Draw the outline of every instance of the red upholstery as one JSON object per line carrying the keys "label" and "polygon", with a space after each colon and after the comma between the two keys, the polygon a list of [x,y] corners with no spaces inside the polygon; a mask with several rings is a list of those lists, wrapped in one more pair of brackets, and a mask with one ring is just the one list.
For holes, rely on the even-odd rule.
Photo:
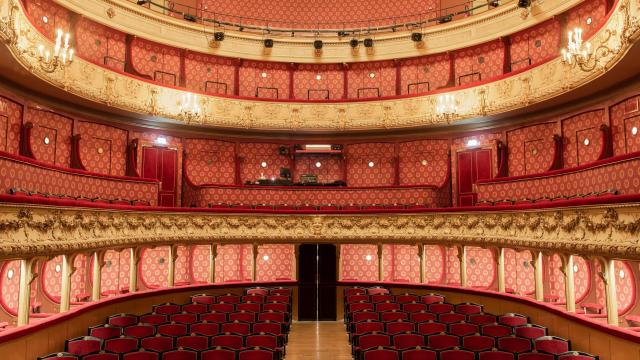
{"label": "red upholstery", "polygon": [[498,322],[500,324],[507,325],[512,327],[525,325],[529,322],[528,317],[524,315],[512,313],[510,313],[499,317]]}
{"label": "red upholstery", "polygon": [[209,348],[209,339],[207,336],[195,335],[191,335],[187,336],[183,336],[176,339],[176,346],[181,347],[188,348],[196,350],[205,350]]}
{"label": "red upholstery", "polygon": [[129,326],[123,329],[123,335],[128,336],[139,338],[143,338],[155,335],[156,331],[155,327],[149,324],[139,324],[135,325]]}
{"label": "red upholstery", "polygon": [[460,346],[460,337],[444,333],[439,334],[429,335],[427,341],[429,347],[433,349],[438,350],[446,349],[451,347]]}
{"label": "red upholstery", "polygon": [[388,334],[372,333],[362,334],[357,340],[356,343],[357,348],[364,349],[368,349],[373,347],[386,346],[391,346],[391,338]]}
{"label": "red upholstery", "polygon": [[226,347],[237,350],[243,348],[244,344],[243,338],[241,335],[231,334],[225,334],[221,335],[215,336],[211,338],[211,346],[217,346]]}
{"label": "red upholstery", "polygon": [[397,320],[399,321],[390,322],[385,324],[386,330],[387,333],[392,335],[395,334],[415,331],[415,325],[414,323],[401,320]]}
{"label": "red upholstery", "polygon": [[236,321],[237,322],[230,322],[221,324],[221,332],[228,333],[234,333],[238,334],[245,335],[249,334],[251,331],[251,325],[248,323],[244,323]]}
{"label": "red upholstery", "polygon": [[122,333],[122,328],[118,327],[111,326],[107,324],[108,325],[101,325],[89,328],[89,336],[93,336],[104,340],[119,337]]}
{"label": "red upholstery", "polygon": [[208,311],[208,307],[206,304],[198,303],[190,303],[192,304],[188,304],[182,305],[182,311],[187,313],[200,314],[205,313]]}
{"label": "red upholstery", "polygon": [[365,320],[377,321],[381,321],[379,320],[385,321],[383,317],[386,314],[394,314],[392,313],[386,313],[380,314],[376,312],[367,311],[363,311],[361,312],[357,312],[353,313],[351,317],[351,321],[355,323],[360,322],[367,321]]}
{"label": "red upholstery", "polygon": [[160,354],[156,352],[150,351],[142,350],[138,352],[128,353],[123,355],[122,358],[124,360],[159,360],[160,358]]}
{"label": "red upholstery", "polygon": [[240,312],[244,311],[245,312],[259,313],[262,309],[262,305],[258,303],[241,303],[236,305],[236,310]]}
{"label": "red upholstery", "polygon": [[418,347],[419,348],[407,349],[401,352],[401,360],[437,360],[437,353],[431,350]]}
{"label": "red upholstery", "polygon": [[253,324],[253,332],[256,333],[268,333],[276,335],[282,335],[283,333],[282,325],[280,323],[274,322],[261,322]]}
{"label": "red upholstery", "polygon": [[454,307],[452,304],[444,303],[433,303],[429,305],[429,311],[433,313],[438,314],[449,313],[454,311]]}
{"label": "red upholstery", "polygon": [[203,322],[198,323],[191,324],[189,329],[190,333],[199,335],[212,336],[217,335],[220,331],[218,323]]}
{"label": "red upholstery", "polygon": [[218,347],[217,348],[202,352],[201,356],[201,360],[235,360],[236,353],[233,349]]}
{"label": "red upholstery", "polygon": [[471,323],[476,324],[481,326],[484,325],[493,324],[497,322],[497,316],[490,314],[486,314],[482,313],[484,314],[477,314],[469,315],[467,320]]}
{"label": "red upholstery", "polygon": [[174,314],[170,315],[170,321],[183,324],[190,324],[194,323],[198,321],[198,315],[193,313],[182,313],[178,314]]}
{"label": "red upholstery", "polygon": [[205,304],[211,304],[215,302],[216,301],[216,297],[211,295],[201,294],[197,295],[193,295],[190,300],[194,303]]}
{"label": "red upholstery", "polygon": [[219,312],[230,313],[234,311],[235,307],[233,303],[223,302],[219,303],[210,305],[210,308],[211,312]]}
{"label": "red upholstery", "polygon": [[523,353],[528,352],[532,350],[532,341],[526,338],[511,336],[502,337],[497,339],[497,345],[498,349],[514,353]]}
{"label": "red upholstery", "polygon": [[117,315],[112,315],[108,317],[108,324],[115,326],[124,327],[131,325],[137,324],[138,322],[138,316],[131,314],[115,314]]}
{"label": "red upholstery", "polygon": [[100,351],[102,347],[102,339],[90,336],[84,336],[65,341],[65,351],[73,354],[82,356],[91,353]]}
{"label": "red upholstery", "polygon": [[408,320],[409,318],[409,314],[404,312],[398,312],[394,310],[388,312],[384,312],[380,314],[380,320],[383,322],[390,322],[400,320]]}
{"label": "red upholstery", "polygon": [[504,325],[494,324],[496,325],[486,325],[481,327],[481,334],[489,336],[497,337],[501,337],[511,335],[513,331],[512,328]]}
{"label": "red upholstery", "polygon": [[553,336],[545,336],[534,340],[534,348],[539,351],[542,351],[557,355],[571,350],[570,346],[570,342],[568,340]]}
{"label": "red upholstery", "polygon": [[178,350],[173,350],[161,353],[161,360],[198,360],[198,352],[182,349]]}
{"label": "red upholstery", "polygon": [[275,360],[275,352],[265,349],[260,348],[258,349],[251,349],[240,351],[238,354],[238,360]]}
{"label": "red upholstery", "polygon": [[222,323],[227,322],[227,316],[225,313],[219,312],[213,312],[209,313],[201,314],[199,317],[201,321],[204,321],[218,323]]}
{"label": "red upholstery", "polygon": [[514,328],[515,335],[522,337],[531,339],[535,339],[547,335],[547,328],[537,325],[529,324],[525,324],[527,325],[519,326]]}
{"label": "red upholstery", "polygon": [[152,313],[148,313],[148,314],[141,315],[139,318],[140,323],[150,324],[157,325],[169,322],[169,318],[167,315],[161,314]]}
{"label": "red upholstery", "polygon": [[425,346],[425,340],[423,335],[415,333],[405,333],[401,334],[397,334],[393,336],[393,346],[397,349],[401,349],[399,350],[410,348],[414,348],[418,346]]}
{"label": "red upholstery", "polygon": [[250,335],[246,337],[245,342],[246,347],[261,347],[273,350],[278,350],[279,348],[278,340],[277,336],[269,334],[253,334],[255,335]]}
{"label": "red upholstery", "polygon": [[483,351],[485,352],[480,352],[478,355],[478,360],[515,360],[515,354],[509,352],[501,351]]}
{"label": "red upholstery", "polygon": [[421,303],[406,303],[402,305],[402,309],[403,311],[411,313],[423,311],[427,311],[428,307],[427,304]]}
{"label": "red upholstery", "polygon": [[188,334],[188,327],[186,324],[172,323],[162,324],[157,326],[157,333],[163,335],[176,337],[181,336]]}
{"label": "red upholstery", "polygon": [[440,352],[440,360],[475,360],[475,353],[471,351],[464,350],[458,349],[451,349],[449,350],[445,350]]}
{"label": "red upholstery", "polygon": [[455,305],[455,311],[458,313],[468,315],[474,314],[478,314],[482,313],[483,309],[482,305],[471,303],[464,303],[460,304]]}
{"label": "red upholstery", "polygon": [[436,315],[426,312],[420,312],[418,313],[414,313],[410,314],[410,321],[414,322],[415,323],[421,323],[423,322],[436,320]]}
{"label": "red upholstery", "polygon": [[441,333],[446,331],[447,329],[447,325],[442,323],[435,322],[429,321],[430,322],[422,323],[418,324],[418,328],[417,329],[418,333],[425,335],[428,335]]}
{"label": "red upholstery", "polygon": [[174,341],[175,341],[173,337],[157,335],[158,336],[153,336],[141,339],[140,342],[140,347],[142,348],[159,352],[167,351],[174,348]]}
{"label": "red upholstery", "polygon": [[460,336],[464,336],[479,333],[479,329],[478,325],[473,324],[469,323],[462,322],[450,324],[448,328],[448,332],[454,335]]}
{"label": "red upholstery", "polygon": [[181,312],[181,306],[177,304],[169,303],[165,303],[167,304],[162,304],[153,306],[153,312],[158,314],[162,314],[169,315],[176,314]]}
{"label": "red upholstery", "polygon": [[383,303],[379,303],[375,305],[375,311],[379,312],[395,310],[401,310],[401,305],[397,303],[387,302]]}
{"label": "red upholstery", "polygon": [[254,323],[256,320],[256,314],[253,312],[248,312],[244,311],[246,312],[236,312],[228,314],[229,321],[231,322],[240,321],[238,322]]}
{"label": "red upholstery", "polygon": [[444,313],[438,315],[438,321],[442,323],[449,324],[451,324],[461,322],[466,320],[466,316],[464,314],[452,313]]}
{"label": "red upholstery", "polygon": [[130,352],[135,350],[139,348],[139,339],[131,337],[120,337],[122,338],[117,338],[106,340],[104,343],[104,350],[120,354]]}
{"label": "red upholstery", "polygon": [[396,295],[395,301],[400,304],[415,303],[420,301],[420,299],[418,295],[408,294],[402,294],[400,295]]}
{"label": "red upholstery", "polygon": [[399,360],[399,356],[398,352],[394,349],[388,348],[377,348],[368,350],[363,353],[363,360]]}
{"label": "red upholstery", "polygon": [[492,349],[495,345],[495,341],[493,337],[486,336],[480,335],[470,335],[462,337],[462,344],[464,348],[477,352]]}

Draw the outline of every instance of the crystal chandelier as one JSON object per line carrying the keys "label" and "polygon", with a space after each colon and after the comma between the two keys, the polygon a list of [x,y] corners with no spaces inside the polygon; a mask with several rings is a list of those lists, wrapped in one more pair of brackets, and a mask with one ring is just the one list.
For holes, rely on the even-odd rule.
{"label": "crystal chandelier", "polygon": [[440,118],[449,121],[457,114],[458,107],[457,106],[457,102],[454,95],[449,94],[440,95],[437,99],[436,108],[436,115]]}
{"label": "crystal chandelier", "polygon": [[38,47],[39,57],[38,56],[40,66],[43,70],[50,73],[54,71],[58,68],[62,68],[73,62],[74,49],[69,47],[69,40],[70,36],[69,33],[65,33],[60,29],[58,29],[54,47],[52,52],[43,45],[41,43]]}
{"label": "crystal chandelier", "polygon": [[182,94],[182,99],[179,105],[180,109],[180,113],[187,123],[190,123],[194,121],[199,118],[201,110],[198,104],[198,96],[190,93]]}
{"label": "crystal chandelier", "polygon": [[572,31],[568,31],[568,43],[566,48],[562,50],[562,59],[565,64],[572,65],[576,64],[581,65],[587,63],[590,59],[592,54],[590,42],[583,42],[583,37],[582,39],[583,31],[581,27],[577,27]]}

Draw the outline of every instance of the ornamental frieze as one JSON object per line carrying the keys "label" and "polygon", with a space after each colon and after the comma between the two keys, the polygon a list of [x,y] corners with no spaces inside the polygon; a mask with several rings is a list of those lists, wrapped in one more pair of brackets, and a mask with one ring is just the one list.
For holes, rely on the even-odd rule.
{"label": "ornamental frieze", "polygon": [[172,244],[241,243],[379,243],[436,244],[450,246],[508,247],[520,250],[535,250],[539,251],[640,260],[640,204],[618,205],[584,208],[548,209],[525,211],[430,212],[407,214],[364,214],[360,215],[322,214],[315,215],[231,214],[200,212],[146,212],[66,208],[52,211],[50,207],[6,204],[0,206],[0,259],[41,256],[109,249]]}

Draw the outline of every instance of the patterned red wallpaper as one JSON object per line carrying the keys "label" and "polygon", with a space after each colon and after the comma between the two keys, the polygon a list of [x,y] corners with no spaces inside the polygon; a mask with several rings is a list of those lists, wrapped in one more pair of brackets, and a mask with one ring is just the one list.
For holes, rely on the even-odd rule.
{"label": "patterned red wallpaper", "polygon": [[[275,27],[298,28],[327,28],[366,27],[384,24],[399,23],[427,18],[433,18],[437,15],[432,12],[438,8],[438,3],[432,0],[413,0],[409,1],[393,0],[373,0],[333,1],[310,2],[302,0],[285,0],[274,2],[266,2],[258,0],[248,0],[229,2],[218,0],[202,0],[201,3],[205,10],[209,12],[206,16],[229,21]],[[270,19],[267,24],[255,19]]]}
{"label": "patterned red wallpaper", "polygon": [[205,184],[235,184],[235,144],[230,142],[205,139],[186,139],[184,142],[187,156],[186,163],[186,172],[190,180],[196,185]]}
{"label": "patterned red wallpaper", "polygon": [[445,274],[445,250],[442,246],[434,245],[426,245],[424,248],[425,256],[425,282],[432,284],[439,284],[443,283]]}
{"label": "patterned red wallpaper", "polygon": [[171,47],[159,44],[139,38],[135,38],[132,43],[131,47],[132,57],[132,65],[141,74],[149,76],[156,81],[166,85],[176,86],[180,84],[180,51],[176,48]]}
{"label": "patterned red wallpaper", "polygon": [[496,270],[494,257],[491,251],[492,250],[475,247],[469,247],[466,249],[467,253],[466,262],[467,260],[467,276],[468,286],[478,288],[489,288],[496,280]]}
{"label": "patterned red wallpaper", "polygon": [[[121,290],[128,290],[129,285],[130,253],[130,249],[125,249],[119,252],[113,250],[109,250],[105,253],[104,260],[104,265],[101,270],[101,293],[104,295],[111,295],[116,294]],[[90,269],[93,265],[93,259],[90,260]]]}
{"label": "patterned red wallpaper", "polygon": [[546,123],[523,127],[507,132],[509,176],[514,176],[540,173],[548,171],[553,162],[554,152],[554,146],[553,136],[560,133],[560,128],[559,123],[555,122]]}
{"label": "patterned red wallpaper", "polygon": [[[564,275],[562,272],[562,262],[559,255],[555,254],[553,256],[545,257],[546,264],[545,267],[546,272],[545,276],[547,288],[545,288],[545,293],[557,296],[560,303],[565,302],[565,290]],[[574,283],[576,303],[580,303],[588,294],[591,288],[591,284],[592,274],[589,262],[582,257],[574,256],[573,259]]]}
{"label": "patterned red wallpaper", "polygon": [[256,261],[256,281],[269,281],[292,280],[295,278],[295,246],[292,244],[270,244],[259,246]]}
{"label": "patterned red wallpaper", "polygon": [[208,282],[210,274],[210,252],[211,250],[209,245],[194,245],[191,249],[191,265],[190,269],[192,278],[194,283],[204,282]]}
{"label": "patterned red wallpaper", "polygon": [[377,281],[379,276],[378,259],[378,250],[377,245],[363,244],[342,244],[340,247],[340,253],[341,269],[340,280],[346,281],[350,280],[369,281]]}
{"label": "patterned red wallpaper", "polygon": [[293,79],[294,87],[294,97],[297,99],[321,100],[328,99],[341,99],[344,95],[344,73],[343,66],[338,64],[300,64],[295,71]]}
{"label": "patterned red wallpaper", "polygon": [[348,80],[348,97],[352,99],[365,98],[372,98],[396,95],[396,67],[392,61],[383,61],[379,62],[374,62],[354,63],[349,65]]}
{"label": "patterned red wallpaper", "polygon": [[75,27],[76,31],[76,50],[78,55],[95,63],[107,66],[109,68],[121,71],[125,70],[125,53],[126,49],[125,34],[103,25],[94,22],[88,19],[83,17],[78,22]]}
{"label": "patterned red wallpaper", "polygon": [[[629,262],[621,261],[614,261],[616,280],[616,291],[618,306],[618,314],[622,315],[628,312],[635,303],[636,297],[636,282],[634,273]],[[603,306],[603,309],[606,309],[605,288],[603,280],[600,276],[595,276],[597,303]],[[595,265],[596,274],[602,272],[602,266],[596,260]]]}
{"label": "patterned red wallpaper", "polygon": [[105,174],[121,176],[125,176],[126,160],[126,152],[128,131],[109,126],[82,121],[77,121],[76,134],[81,134],[80,147],[80,156],[84,165],[88,171]]}
{"label": "patterned red wallpaper", "polygon": [[70,32],[70,27],[71,13],[66,9],[50,0],[23,0],[26,4],[26,9],[29,14],[36,25],[46,35],[51,39],[55,39],[56,35],[57,29],[61,29],[65,32]]}
{"label": "patterned red wallpaper", "polygon": [[352,187],[367,186],[384,186],[393,185],[395,180],[396,161],[395,156],[394,144],[390,143],[364,143],[348,145],[345,150],[347,161],[347,184]]}
{"label": "patterned red wallpaper", "polygon": [[239,96],[266,98],[279,99],[285,99],[289,98],[290,82],[290,72],[288,64],[269,62],[243,61],[239,71]]}
{"label": "patterned red wallpaper", "polygon": [[218,94],[231,95],[235,94],[235,66],[236,61],[232,59],[204,54],[188,52],[185,58],[186,88],[212,94]]}
{"label": "patterned red wallpaper", "polygon": [[605,123],[605,117],[604,110],[595,110],[579,114],[562,120],[563,144],[564,149],[563,156],[563,163],[565,168],[568,168],[592,162],[598,159],[602,148],[602,134],[600,130],[600,125]]}
{"label": "patterned red wallpaper", "polygon": [[400,89],[402,95],[409,94],[415,94],[437,89],[445,86],[449,82],[450,72],[450,60],[448,55],[444,54],[439,54],[430,56],[414,58],[402,60],[401,65]]}
{"label": "patterned red wallpaper", "polygon": [[[17,315],[19,293],[20,273],[20,260],[9,260],[3,262],[0,271],[0,303],[4,309],[10,314]],[[38,293],[38,280],[31,283],[31,296],[30,303],[34,304],[36,298]]]}
{"label": "patterned red wallpaper", "polygon": [[414,245],[386,244],[383,247],[383,281],[395,282],[420,283],[420,261],[418,253],[418,247]]}
{"label": "patterned red wallpaper", "polygon": [[634,96],[623,101],[615,105],[610,108],[610,118],[612,130],[614,154],[617,155],[633,152],[640,151],[640,96]]}
{"label": "patterned red wallpaper", "polygon": [[19,153],[20,131],[22,120],[23,106],[8,99],[0,96],[0,151],[3,151],[15,154]]}
{"label": "patterned red wallpaper", "polygon": [[324,156],[320,155],[318,156],[310,156],[298,157],[295,162],[295,171],[294,175],[295,181],[300,181],[300,176],[306,174],[313,174],[317,176],[320,183],[327,183],[339,180],[344,180],[344,160],[334,156]]}
{"label": "patterned red wallpaper", "polygon": [[511,44],[511,70],[516,71],[526,67],[540,63],[551,58],[557,57],[559,52],[561,36],[560,22],[556,19],[551,19],[540,24],[510,36]]}
{"label": "patterned red wallpaper", "polygon": [[250,181],[256,181],[262,176],[268,179],[273,178],[278,178],[280,174],[280,168],[291,168],[292,163],[289,157],[279,154],[279,150],[280,144],[266,143],[240,143],[238,149],[238,156],[240,159],[240,174],[241,182]]}
{"label": "patterned red wallpaper", "polygon": [[440,186],[447,178],[449,163],[449,158],[450,142],[447,140],[420,140],[399,144],[399,185],[422,185],[427,184]]}
{"label": "patterned red wallpaper", "polygon": [[25,122],[29,122],[33,123],[31,139],[31,147],[35,158],[40,161],[50,164],[66,167],[70,166],[70,151],[73,123],[73,119],[49,111],[32,108],[28,108],[25,117]]}
{"label": "patterned red wallpaper", "polygon": [[472,47],[467,49],[459,50],[455,52],[455,81],[457,85],[463,85],[486,80],[499,76],[503,74],[504,54],[504,45],[501,40],[491,42]]}
{"label": "patterned red wallpaper", "polygon": [[[139,272],[142,283],[148,288],[166,287],[168,279],[168,270],[170,258],[169,257],[169,246],[160,246],[162,247],[150,248],[143,250],[141,255]],[[177,270],[175,274],[180,274]]]}
{"label": "patterned red wallpaper", "polygon": [[534,270],[531,262],[532,258],[531,253],[528,251],[517,252],[511,249],[505,249],[505,285],[508,291],[512,291],[521,295],[528,295],[534,293],[535,289]]}
{"label": "patterned red wallpaper", "polygon": [[216,282],[246,281],[250,281],[252,277],[252,265],[253,261],[252,254],[252,244],[236,244],[234,245],[222,245],[218,246],[217,255],[215,266],[215,272]]}
{"label": "patterned red wallpaper", "polygon": [[[584,30],[583,39],[587,39],[597,30],[604,20],[606,15],[607,1],[605,0],[595,0],[593,1],[587,1],[575,7],[568,12],[567,29],[573,29],[576,27],[580,27]],[[566,40],[566,36],[564,33],[562,40]]]}
{"label": "patterned red wallpaper", "polygon": [[[46,262],[43,267],[43,274],[39,277],[40,285],[47,298],[56,303],[60,302],[62,278],[62,256],[58,256]],[[71,300],[76,301],[87,297],[92,290],[88,285],[88,277],[90,273],[87,268],[88,264],[86,255],[79,255],[74,260],[73,265],[75,269],[71,277]]]}

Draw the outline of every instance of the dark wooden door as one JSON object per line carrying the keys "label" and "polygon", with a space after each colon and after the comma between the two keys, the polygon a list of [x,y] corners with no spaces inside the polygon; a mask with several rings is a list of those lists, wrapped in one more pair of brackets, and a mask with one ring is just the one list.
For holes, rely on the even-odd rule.
{"label": "dark wooden door", "polygon": [[475,149],[458,152],[457,157],[458,195],[458,206],[471,206],[475,204],[477,199],[477,195],[475,191],[475,185],[478,180],[488,179],[492,178],[492,153],[491,149]]}
{"label": "dark wooden door", "polygon": [[336,301],[336,249],[335,245],[327,244],[302,244],[299,249],[299,275],[298,318],[302,321],[335,321],[337,316]]}
{"label": "dark wooden door", "polygon": [[158,202],[158,206],[176,206],[177,174],[177,151],[174,149],[170,149],[158,147],[143,147],[142,170],[142,177],[157,179],[161,181]]}

